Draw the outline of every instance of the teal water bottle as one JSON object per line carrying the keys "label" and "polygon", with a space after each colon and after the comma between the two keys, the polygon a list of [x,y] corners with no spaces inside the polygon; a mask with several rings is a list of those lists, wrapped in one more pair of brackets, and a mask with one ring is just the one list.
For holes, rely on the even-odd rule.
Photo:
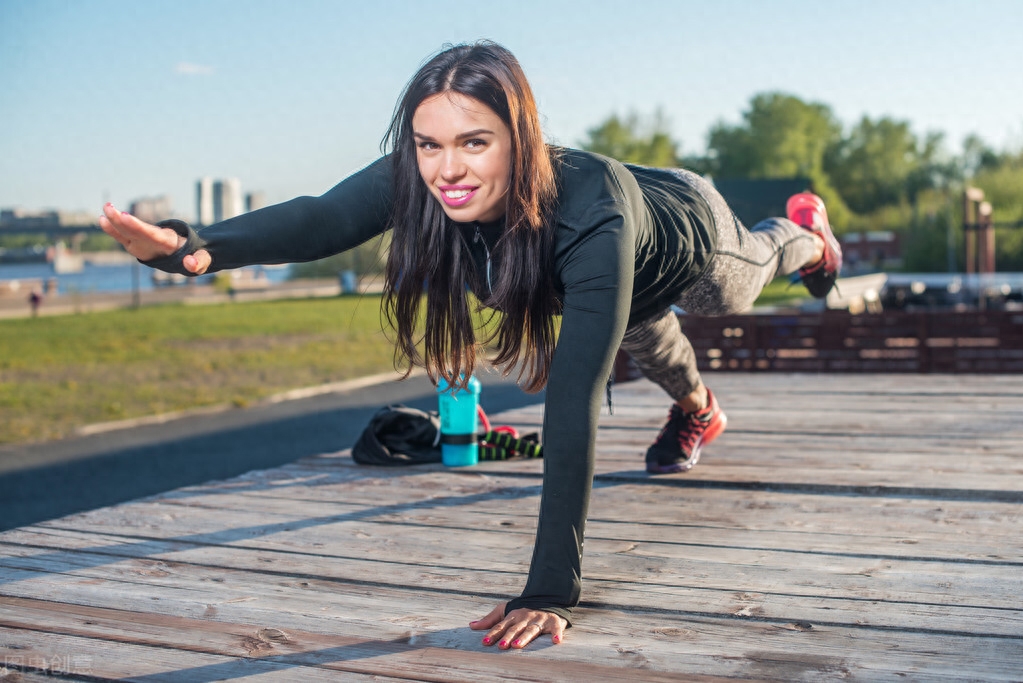
{"label": "teal water bottle", "polygon": [[441,439],[442,461],[445,466],[456,467],[477,465],[478,459],[478,408],[481,383],[472,375],[465,389],[456,389],[452,391],[445,380],[441,379],[437,386],[441,427]]}

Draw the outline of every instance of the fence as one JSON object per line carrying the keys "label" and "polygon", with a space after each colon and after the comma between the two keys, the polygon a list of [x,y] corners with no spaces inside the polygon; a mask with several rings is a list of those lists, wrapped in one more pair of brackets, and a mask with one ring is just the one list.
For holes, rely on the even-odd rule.
{"label": "fence", "polygon": [[[893,312],[853,315],[843,310],[785,315],[740,315],[717,317],[681,316],[683,329],[695,348],[700,369],[724,371],[961,373],[1023,373],[1023,312],[1012,311],[926,312]],[[631,362],[619,358],[615,376],[622,381],[639,375]]]}

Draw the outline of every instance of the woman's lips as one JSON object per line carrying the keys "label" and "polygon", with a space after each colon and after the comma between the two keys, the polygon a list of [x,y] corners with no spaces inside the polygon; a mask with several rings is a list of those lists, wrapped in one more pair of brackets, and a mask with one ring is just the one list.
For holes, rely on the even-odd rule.
{"label": "woman's lips", "polygon": [[456,207],[466,204],[474,195],[478,187],[465,185],[458,185],[454,186],[439,186],[441,199],[447,206]]}

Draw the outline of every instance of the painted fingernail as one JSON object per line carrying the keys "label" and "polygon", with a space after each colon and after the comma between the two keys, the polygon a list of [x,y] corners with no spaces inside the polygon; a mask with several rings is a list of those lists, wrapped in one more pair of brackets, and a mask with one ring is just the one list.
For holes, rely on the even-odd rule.
{"label": "painted fingernail", "polygon": [[483,644],[487,645],[491,644],[491,639],[488,637],[484,637],[482,643],[483,641]]}
{"label": "painted fingernail", "polygon": [[513,646],[517,646],[516,647],[520,646],[521,642],[521,640],[518,640],[518,639],[513,642]]}
{"label": "painted fingernail", "polygon": [[508,645],[507,641],[501,641],[499,645],[499,647],[507,647]]}
{"label": "painted fingernail", "polygon": [[558,643],[559,643],[561,639],[560,636],[556,635],[554,635],[553,638],[553,642]]}
{"label": "painted fingernail", "polygon": [[121,211],[122,215],[126,216],[130,216],[129,212],[125,211]]}

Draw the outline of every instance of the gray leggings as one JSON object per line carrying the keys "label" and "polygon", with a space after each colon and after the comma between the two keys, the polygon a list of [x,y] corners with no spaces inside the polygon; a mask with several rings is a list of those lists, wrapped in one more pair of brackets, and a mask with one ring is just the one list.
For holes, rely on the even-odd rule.
{"label": "gray leggings", "polygon": [[[676,168],[673,173],[699,193],[710,206],[717,232],[715,255],[710,264],[693,286],[682,294],[677,305],[687,312],[702,315],[722,315],[742,312],[750,308],[764,287],[776,277],[794,273],[814,256],[815,242],[807,231],[786,218],[769,218],[758,223],[750,230],[745,228],[716,189],[698,174]],[[694,391],[701,381],[692,345],[682,332],[674,311],[668,310],[662,314],[630,327],[626,331],[621,346],[633,358],[643,375],[663,388],[674,400],[679,401]]]}

